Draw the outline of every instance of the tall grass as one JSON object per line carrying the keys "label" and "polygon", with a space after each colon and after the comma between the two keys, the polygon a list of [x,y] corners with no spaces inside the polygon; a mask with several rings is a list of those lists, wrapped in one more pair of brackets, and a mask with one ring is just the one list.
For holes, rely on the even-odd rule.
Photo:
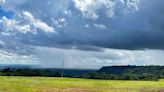
{"label": "tall grass", "polygon": [[68,78],[57,78],[39,77],[12,77],[2,76],[4,77],[0,77],[0,92],[159,92],[163,87],[164,89],[164,80],[154,81],[127,81],[109,80],[92,80],[86,79]]}

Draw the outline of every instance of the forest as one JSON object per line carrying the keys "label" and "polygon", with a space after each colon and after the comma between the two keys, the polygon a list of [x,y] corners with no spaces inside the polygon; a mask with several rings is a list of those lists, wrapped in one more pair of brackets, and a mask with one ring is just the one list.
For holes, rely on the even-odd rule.
{"label": "forest", "polygon": [[29,68],[9,67],[2,68],[0,71],[0,75],[3,76],[36,76],[53,77],[62,77],[79,78],[95,79],[114,80],[154,80],[163,79],[164,77],[164,66],[131,66],[127,65],[129,66],[110,66],[102,67],[101,69],[97,70],[86,70],[80,69],[64,69],[46,68]]}

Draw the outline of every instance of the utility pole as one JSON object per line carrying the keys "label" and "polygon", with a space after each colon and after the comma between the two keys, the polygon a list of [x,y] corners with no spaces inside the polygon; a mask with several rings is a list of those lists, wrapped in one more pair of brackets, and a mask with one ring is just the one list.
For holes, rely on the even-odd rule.
{"label": "utility pole", "polygon": [[62,60],[61,73],[61,77],[65,76],[64,75],[64,59]]}

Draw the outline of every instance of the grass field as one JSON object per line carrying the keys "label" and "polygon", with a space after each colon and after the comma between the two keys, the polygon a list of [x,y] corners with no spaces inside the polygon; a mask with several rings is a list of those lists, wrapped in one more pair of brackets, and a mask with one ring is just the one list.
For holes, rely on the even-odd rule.
{"label": "grass field", "polygon": [[[13,77],[1,76],[0,79],[0,92],[160,92],[161,89],[164,88],[164,80],[154,81],[125,81],[107,80],[94,80],[84,79],[66,78],[57,78],[39,77]],[[162,92],[164,92],[163,90]]]}

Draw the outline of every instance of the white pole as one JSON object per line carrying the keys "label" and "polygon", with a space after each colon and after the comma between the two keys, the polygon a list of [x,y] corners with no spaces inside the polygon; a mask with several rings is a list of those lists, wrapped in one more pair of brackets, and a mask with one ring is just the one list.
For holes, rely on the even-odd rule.
{"label": "white pole", "polygon": [[64,75],[64,58],[62,61],[62,65],[61,69],[62,67],[61,72],[61,77],[65,76]]}

